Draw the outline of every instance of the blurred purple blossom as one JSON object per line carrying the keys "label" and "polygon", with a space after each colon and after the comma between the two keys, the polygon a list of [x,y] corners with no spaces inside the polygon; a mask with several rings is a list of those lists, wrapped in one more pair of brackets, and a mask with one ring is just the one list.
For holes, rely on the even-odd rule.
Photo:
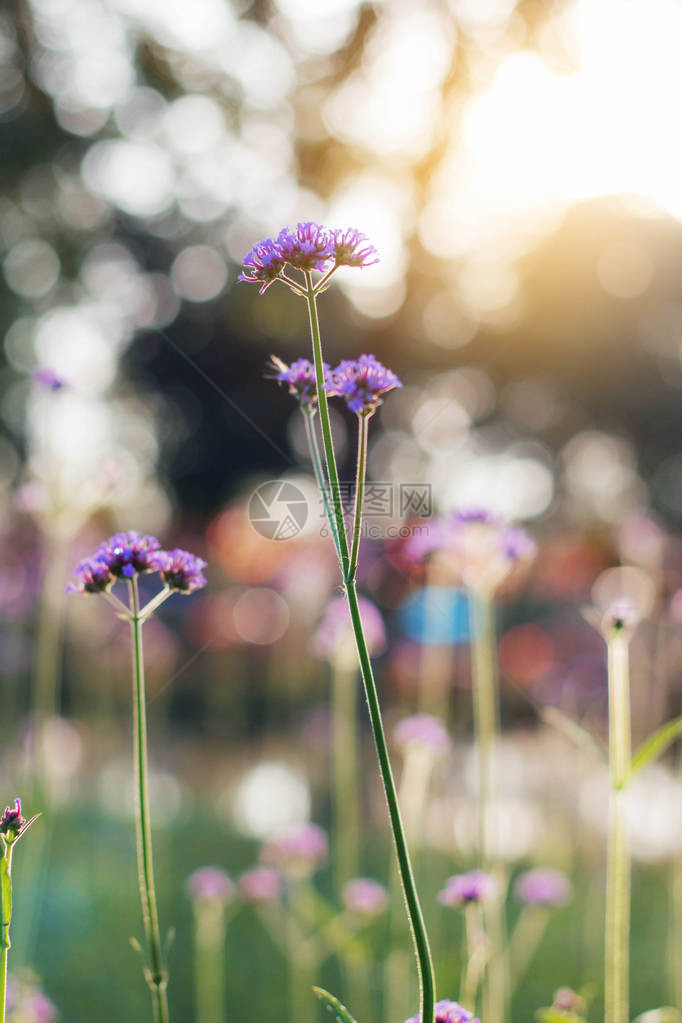
{"label": "blurred purple blossom", "polygon": [[21,800],[17,797],[14,802],[14,807],[6,806],[0,822],[0,834],[5,835],[9,835],[13,839],[18,837],[26,827],[27,821],[22,815]]}
{"label": "blurred purple blossom", "polygon": [[516,881],[514,890],[517,898],[525,904],[551,906],[560,906],[569,901],[572,893],[572,885],[566,875],[557,870],[549,868],[534,868],[519,876]]}
{"label": "blurred purple blossom", "polygon": [[[276,372],[276,380],[281,383],[286,383],[289,387],[289,393],[303,406],[314,407],[317,401],[317,389],[315,369],[313,363],[306,359],[300,358],[288,365],[275,356],[271,356],[272,366]],[[326,381],[331,368],[323,362],[323,372]]]}
{"label": "blurred purple blossom", "polygon": [[323,829],[317,825],[310,823],[302,826],[291,828],[278,837],[267,842],[261,853],[261,860],[263,864],[298,874],[306,874],[312,872],[326,859],[328,851],[327,837]]}
{"label": "blurred purple blossom", "polygon": [[238,882],[241,895],[245,900],[256,903],[273,903],[279,900],[282,892],[283,882],[281,875],[275,868],[260,866],[248,871],[241,875]]}
{"label": "blurred purple blossom", "polygon": [[409,558],[420,560],[430,554],[437,554],[441,565],[451,574],[455,583],[470,589],[492,592],[505,580],[517,564],[531,561],[536,553],[536,545],[530,536],[518,526],[505,523],[501,518],[484,509],[475,508],[452,512],[429,523],[426,531],[412,537],[405,546],[405,552]]}
{"label": "blurred purple blossom", "polygon": [[[349,648],[354,652],[354,636],[346,600],[342,595],[334,598],[327,605],[324,615],[311,640],[311,651],[315,657],[331,661]],[[370,654],[377,655],[386,649],[386,633],[381,613],[373,602],[361,595],[359,603]]]}
{"label": "blurred purple blossom", "polygon": [[498,892],[498,884],[492,876],[480,870],[473,870],[466,873],[451,876],[447,879],[445,888],[438,895],[438,900],[442,905],[450,907],[458,907],[471,903],[486,902],[493,898]]}
{"label": "blurred purple blossom", "polygon": [[188,878],[186,882],[186,890],[191,898],[226,903],[233,895],[235,891],[235,886],[225,871],[216,866],[205,866],[194,871]]}
{"label": "blurred purple blossom", "polygon": [[336,266],[367,267],[380,261],[375,247],[369,243],[367,237],[355,228],[350,228],[345,230],[337,229],[332,231],[333,255]]}
{"label": "blurred purple blossom", "polygon": [[355,878],[346,883],[343,889],[342,896],[346,909],[355,914],[366,917],[373,917],[383,912],[388,904],[388,893],[383,885],[371,878]]}
{"label": "blurred purple blossom", "polygon": [[40,388],[51,391],[59,391],[67,386],[67,382],[52,369],[48,367],[37,367],[33,372],[31,378],[33,384]]}
{"label": "blurred purple blossom", "polygon": [[182,549],[175,549],[170,551],[159,551],[152,557],[152,567],[160,572],[163,582],[171,589],[187,594],[204,587],[207,582],[201,570],[206,567],[206,562],[194,555]]}
{"label": "blurred purple blossom", "polygon": [[402,383],[394,372],[378,361],[374,355],[363,354],[356,360],[343,360],[331,373],[328,391],[329,395],[343,398],[351,410],[360,415],[371,415],[382,402],[382,395],[393,389],[402,387]]}
{"label": "blurred purple blossom", "polygon": [[401,720],[394,729],[393,734],[396,743],[405,748],[414,743],[429,747],[433,752],[439,754],[446,753],[450,747],[450,740],[446,729],[442,721],[437,717],[426,714],[416,714]]}
{"label": "blurred purple blossom", "polygon": [[[472,1013],[462,1007],[456,1002],[448,1000],[441,1000],[435,1004],[435,1023],[479,1023]],[[421,1012],[404,1022],[406,1023],[421,1023]]]}

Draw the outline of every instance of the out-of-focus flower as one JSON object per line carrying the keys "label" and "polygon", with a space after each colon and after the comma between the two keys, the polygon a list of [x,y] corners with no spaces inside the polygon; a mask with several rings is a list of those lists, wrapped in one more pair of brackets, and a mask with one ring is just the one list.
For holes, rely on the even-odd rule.
{"label": "out-of-focus flower", "polygon": [[0,821],[0,834],[4,835],[11,841],[19,837],[27,825],[27,821],[22,815],[21,801],[17,796],[14,807],[7,806]]}
{"label": "out-of-focus flower", "polygon": [[413,536],[406,546],[406,553],[416,560],[430,554],[436,554],[440,564],[452,575],[454,582],[471,590],[493,593],[509,575],[517,564],[531,561],[536,555],[536,545],[529,535],[520,527],[508,524],[485,509],[471,509],[452,513],[430,523],[425,535]]}
{"label": "out-of-focus flower", "polygon": [[281,276],[285,263],[281,256],[278,245],[272,238],[266,238],[256,244],[250,252],[244,258],[242,271],[238,278],[239,281],[262,284],[258,293],[263,294],[271,284]]}
{"label": "out-of-focus flower", "polygon": [[189,876],[186,882],[186,889],[189,895],[193,899],[227,903],[234,895],[235,887],[228,874],[219,867],[207,866],[198,869]]}
{"label": "out-of-focus flower", "polygon": [[288,227],[281,230],[277,238],[277,249],[280,259],[297,269],[308,271],[317,270],[323,272],[334,255],[334,246],[330,231],[321,225],[314,222],[303,222],[297,225],[293,232]]}
{"label": "out-of-focus flower", "polygon": [[346,909],[359,916],[372,917],[379,915],[385,910],[388,904],[388,894],[384,886],[371,878],[356,878],[347,882],[343,889],[342,896]]}
{"label": "out-of-focus flower", "polygon": [[613,601],[604,609],[600,609],[593,606],[583,607],[583,617],[601,633],[607,641],[619,634],[630,634],[640,622],[641,618],[634,604],[629,598],[623,597]]}
{"label": "out-of-focus flower", "polygon": [[[435,1023],[479,1023],[478,1019],[474,1017],[473,1013],[465,1009],[456,1002],[448,1000],[441,1000],[435,1004]],[[421,1012],[408,1019],[405,1023],[421,1023]]]}
{"label": "out-of-focus flower", "polygon": [[206,567],[206,562],[194,555],[182,549],[176,549],[169,551],[159,551],[153,556],[152,563],[154,568],[160,572],[163,582],[171,589],[187,594],[204,587],[207,582],[201,570]]}
{"label": "out-of-focus flower", "polygon": [[[314,408],[317,402],[317,389],[315,369],[313,363],[306,359],[302,358],[296,360],[288,365],[275,356],[271,356],[271,362],[276,374],[275,378],[278,382],[288,384],[290,395],[296,398],[300,405],[305,407]],[[324,380],[328,380],[330,368],[327,364],[323,363]]]}
{"label": "out-of-focus flower", "polygon": [[566,875],[557,870],[549,868],[534,868],[519,876],[515,884],[515,895],[521,901],[529,905],[560,906],[569,901],[572,893],[572,885]]}
{"label": "out-of-focus flower", "polygon": [[417,714],[403,719],[396,726],[393,732],[394,740],[402,747],[407,747],[413,744],[424,746],[437,754],[446,753],[450,748],[450,740],[446,729],[442,721],[435,716],[424,714]]}
{"label": "out-of-focus flower", "polygon": [[445,888],[438,895],[438,900],[442,905],[450,907],[457,907],[472,903],[479,903],[488,901],[497,895],[498,885],[494,878],[485,872],[478,870],[474,870],[458,875],[453,875],[447,879]]}
{"label": "out-of-focus flower", "polygon": [[[315,657],[331,661],[343,656],[347,653],[351,656],[355,656],[354,635],[345,597],[340,596],[334,598],[328,603],[324,615],[311,640],[311,652]],[[361,596],[359,602],[367,642],[370,654],[375,655],[382,653],[386,647],[386,633],[380,610],[369,600]]]}
{"label": "out-of-focus flower", "polygon": [[386,367],[372,355],[363,354],[357,360],[343,360],[331,373],[328,391],[329,395],[343,398],[350,409],[361,416],[371,416],[382,402],[382,395],[396,388],[402,388],[402,383],[394,372]]}
{"label": "out-of-focus flower", "polygon": [[54,1023],[57,1019],[59,1014],[55,1005],[42,991],[36,989],[25,997],[18,1008],[17,1018],[23,1022],[28,1023]]}
{"label": "out-of-focus flower", "polygon": [[380,261],[375,247],[368,241],[367,237],[356,229],[351,228],[344,230],[337,229],[332,232],[333,256],[336,266],[367,267]]}
{"label": "out-of-focus flower", "polygon": [[326,859],[328,851],[327,837],[323,829],[317,825],[311,823],[288,830],[280,836],[267,842],[262,851],[261,858],[263,864],[281,869],[284,873],[291,873],[295,875],[305,875],[311,873]]}
{"label": "out-of-focus flower", "polygon": [[273,903],[279,900],[282,892],[283,882],[281,874],[274,868],[262,866],[257,867],[242,874],[238,881],[240,893],[246,901],[262,904]]}
{"label": "out-of-focus flower", "polygon": [[33,384],[42,389],[55,392],[61,390],[67,386],[67,382],[52,369],[48,367],[38,367],[32,372],[31,379]]}
{"label": "out-of-focus flower", "polygon": [[585,999],[580,996],[569,987],[561,987],[555,991],[552,1008],[556,1009],[563,1012],[568,1012],[578,1014],[583,1014],[586,1010],[586,1004]]}

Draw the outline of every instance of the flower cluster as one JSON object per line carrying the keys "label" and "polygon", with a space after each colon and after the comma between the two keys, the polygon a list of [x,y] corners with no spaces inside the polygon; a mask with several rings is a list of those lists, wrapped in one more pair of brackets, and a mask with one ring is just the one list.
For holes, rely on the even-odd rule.
{"label": "flower cluster", "polygon": [[[441,1000],[435,1004],[435,1023],[479,1023],[478,1019],[474,1018],[473,1013],[465,1009],[456,1002],[448,1000]],[[406,1023],[421,1023],[421,1013],[410,1018]]]}
{"label": "flower cluster", "polygon": [[396,725],[393,733],[396,743],[405,749],[413,745],[425,747],[434,754],[438,755],[447,753],[450,748],[450,740],[446,728],[440,719],[434,716],[426,714],[416,714],[403,719]]}
{"label": "flower cluster", "polygon": [[14,807],[7,806],[0,820],[0,834],[7,837],[12,841],[20,836],[27,825],[27,821],[22,815],[21,801],[17,796]]}
{"label": "flower cluster", "polygon": [[[300,358],[288,365],[274,355],[271,360],[277,381],[288,385],[290,394],[304,407],[314,408],[317,400],[317,389],[315,369],[313,363],[306,359]],[[330,367],[324,362],[323,371],[326,384],[329,378]]]}
{"label": "flower cluster", "polygon": [[402,383],[394,372],[387,368],[372,355],[364,354],[355,360],[343,360],[330,376],[330,384],[327,389],[329,395],[343,398],[351,411],[363,416],[370,416],[382,402],[382,395],[396,388],[402,388]]}
{"label": "flower cluster", "polygon": [[283,882],[281,874],[272,867],[260,866],[245,872],[239,879],[239,888],[242,898],[249,902],[260,904],[269,904],[277,902],[282,894]]}
{"label": "flower cluster", "polygon": [[405,548],[408,556],[419,559],[429,554],[436,554],[442,567],[454,582],[471,590],[492,593],[506,579],[517,564],[532,561],[536,552],[536,545],[529,535],[518,526],[505,523],[502,519],[485,509],[468,509],[444,516],[430,524],[427,535],[413,537]]}
{"label": "flower cluster", "polygon": [[498,885],[493,877],[480,870],[474,870],[463,874],[451,876],[446,882],[446,887],[438,894],[438,900],[442,905],[450,907],[459,907],[467,904],[485,902],[490,900],[498,893]]}
{"label": "flower cluster", "polygon": [[341,266],[366,267],[379,261],[377,253],[364,234],[353,228],[344,230],[327,228],[314,222],[300,222],[293,231],[287,227],[282,229],[275,239],[268,237],[257,243],[244,259],[240,281],[260,284],[261,295],[275,280],[282,279],[283,270],[287,264],[296,269],[306,272],[314,271],[329,272]]}
{"label": "flower cluster", "polygon": [[108,591],[117,579],[131,580],[141,573],[159,572],[166,588],[183,593],[189,593],[207,584],[201,570],[207,565],[204,561],[184,550],[163,551],[156,537],[143,535],[136,531],[115,534],[100,544],[92,556],[79,563],[75,571],[75,582],[68,584],[67,592],[73,592],[97,594]]}
{"label": "flower cluster", "polygon": [[535,868],[520,875],[515,884],[515,894],[520,901],[529,905],[548,906],[560,906],[569,901],[572,893],[572,886],[570,881],[562,872],[549,868]]}
{"label": "flower cluster", "polygon": [[261,859],[264,864],[278,868],[287,873],[304,876],[312,872],[326,859],[328,851],[327,837],[323,829],[314,824],[310,823],[305,825],[289,829],[280,836],[269,841],[262,851]]}

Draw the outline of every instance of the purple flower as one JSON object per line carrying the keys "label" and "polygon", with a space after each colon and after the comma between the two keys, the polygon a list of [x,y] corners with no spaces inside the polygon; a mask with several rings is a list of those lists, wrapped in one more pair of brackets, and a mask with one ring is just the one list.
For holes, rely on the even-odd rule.
{"label": "purple flower", "polygon": [[286,228],[282,229],[277,238],[276,244],[279,258],[293,267],[305,271],[319,270],[324,272],[330,260],[334,258],[334,245],[330,231],[321,225],[311,222],[299,223],[293,232]]}
{"label": "purple flower", "polygon": [[96,550],[95,558],[106,561],[112,575],[118,578],[132,579],[137,573],[153,571],[156,567],[154,563],[156,552],[160,550],[160,542],[154,537],[141,534],[137,531],[133,530],[123,533],[117,533],[99,545]]}
{"label": "purple flower", "polygon": [[331,374],[329,391],[330,395],[342,397],[352,411],[360,415],[371,415],[382,402],[382,395],[393,389],[402,387],[402,383],[394,372],[388,369],[372,355],[363,354],[356,360],[343,360]]}
{"label": "purple flower", "polygon": [[603,615],[602,622],[602,630],[607,634],[632,630],[639,622],[640,616],[633,602],[627,596],[615,600],[608,606]]}
{"label": "purple flower", "polygon": [[347,882],[343,889],[342,898],[347,909],[352,913],[365,917],[372,917],[378,915],[384,911],[388,904],[388,894],[384,886],[371,878],[357,878]]}
{"label": "purple flower", "polygon": [[442,905],[450,907],[457,907],[472,903],[487,902],[497,894],[498,886],[494,878],[480,870],[474,870],[463,874],[451,876],[446,882],[446,886],[438,895],[438,900]]}
{"label": "purple flower", "polygon": [[262,284],[258,293],[263,294],[272,283],[279,278],[284,268],[285,261],[281,256],[278,244],[271,238],[266,238],[256,244],[244,259],[242,272],[237,280]]}
{"label": "purple flower", "polygon": [[409,557],[420,559],[429,554],[436,554],[442,567],[451,574],[455,583],[469,589],[493,593],[509,575],[517,564],[532,560],[536,552],[536,545],[529,535],[518,526],[508,524],[485,509],[476,508],[451,513],[429,524],[427,536],[412,537],[404,549]]}
{"label": "purple flower", "polygon": [[[328,604],[323,617],[311,640],[311,651],[316,658],[332,661],[348,652],[352,656],[354,664],[355,655],[354,636],[349,612],[345,597],[334,597]],[[361,596],[359,601],[369,652],[374,655],[383,652],[386,646],[386,633],[380,610],[369,600]]]}
{"label": "purple flower", "polygon": [[75,571],[76,581],[68,584],[65,592],[72,593],[89,593],[94,594],[101,593],[108,589],[114,582],[114,577],[111,572],[109,562],[105,557],[96,555],[79,563]]}
{"label": "purple flower", "polygon": [[315,824],[310,823],[290,829],[277,838],[270,840],[262,850],[261,859],[265,865],[276,867],[295,874],[305,875],[313,871],[326,859],[328,850],[327,838],[324,830]]}
{"label": "purple flower", "polygon": [[215,866],[207,866],[198,869],[191,874],[186,882],[186,889],[191,898],[201,900],[213,901],[225,903],[231,898],[236,888],[225,871]]}
{"label": "purple flower", "polygon": [[[473,1013],[468,1011],[455,1002],[448,1000],[441,1000],[435,1004],[435,1023],[479,1023],[478,1019],[474,1018]],[[421,1013],[418,1013],[404,1023],[421,1023]]]}
{"label": "purple flower", "polygon": [[572,893],[572,886],[568,878],[560,871],[548,868],[535,868],[519,876],[515,884],[515,893],[518,899],[526,904],[550,906],[562,906],[569,900]]}
{"label": "purple flower", "polygon": [[445,727],[439,718],[426,714],[417,714],[403,719],[396,726],[393,733],[395,741],[402,747],[406,747],[412,744],[420,744],[429,748],[435,753],[439,754],[447,752],[450,747],[450,740]]}
{"label": "purple flower", "polygon": [[48,367],[38,367],[33,372],[31,378],[33,383],[40,388],[51,391],[59,391],[67,386],[66,381],[58,375],[55,371]]}
{"label": "purple flower", "polygon": [[552,1008],[562,1012],[580,1015],[585,1012],[587,1007],[585,1000],[569,987],[563,987],[555,990]]}
{"label": "purple flower", "polygon": [[274,868],[262,866],[253,869],[242,874],[238,882],[241,895],[246,901],[263,904],[278,902],[281,895],[283,886],[281,874]]}
{"label": "purple flower", "polygon": [[21,1017],[31,1021],[31,1023],[54,1023],[58,1017],[57,1009],[53,1002],[41,991],[36,990],[22,1002],[21,1009]]}
{"label": "purple flower", "polygon": [[[296,360],[288,365],[275,356],[271,356],[272,367],[276,372],[276,380],[281,383],[286,383],[289,387],[289,393],[297,399],[301,406],[314,407],[317,401],[317,387],[315,369],[314,365],[309,360],[302,358]],[[323,373],[326,384],[328,381],[330,367],[323,362]]]}
{"label": "purple flower", "polygon": [[366,236],[353,227],[345,230],[336,229],[332,231],[333,255],[336,266],[366,267],[379,262],[378,254],[374,246],[369,244]]}
{"label": "purple flower", "polygon": [[206,567],[206,562],[192,554],[182,549],[176,549],[169,551],[159,551],[154,554],[152,561],[152,568],[158,570],[165,585],[184,594],[188,594],[205,586],[207,582],[201,570]]}
{"label": "purple flower", "polygon": [[0,834],[8,836],[12,840],[16,839],[20,835],[27,825],[27,821],[22,815],[21,801],[17,796],[14,807],[7,806],[0,821]]}

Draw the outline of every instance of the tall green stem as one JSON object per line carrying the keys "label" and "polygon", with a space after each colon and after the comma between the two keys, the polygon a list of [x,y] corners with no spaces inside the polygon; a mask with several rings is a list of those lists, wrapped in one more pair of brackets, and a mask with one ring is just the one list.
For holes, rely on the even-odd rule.
{"label": "tall green stem", "polygon": [[224,960],[226,932],[225,906],[217,899],[199,899],[194,903],[195,945],[195,989],[196,1023],[223,1023],[225,1016],[225,995]]}
{"label": "tall green stem", "polygon": [[362,513],[366,473],[369,415],[364,414],[358,416],[358,444],[355,489],[355,500],[353,522],[352,545],[348,575],[350,579],[354,579],[357,571],[359,550],[362,528]]}
{"label": "tall green stem", "polygon": [[12,909],[12,884],[11,873],[13,842],[3,840],[2,856],[0,860],[0,905],[2,930],[0,934],[0,1023],[5,1023],[6,1009],[7,969],[8,952],[11,946],[10,935],[10,928]]}
{"label": "tall green stem", "polygon": [[[674,857],[670,870],[670,889],[671,893],[668,926],[668,951],[670,978],[670,991],[671,1005],[682,1005],[682,857],[678,855]],[[678,779],[682,778],[682,752],[680,752],[678,763]]]}
{"label": "tall green stem", "polygon": [[350,667],[343,658],[337,658],[332,664],[332,734],[334,789],[334,838],[335,860],[334,878],[337,897],[341,897],[343,886],[350,879],[357,876],[359,871],[359,844],[360,822],[358,764],[358,742],[356,718],[357,668],[354,664]]}
{"label": "tall green stem", "polygon": [[150,963],[145,975],[151,991],[155,1023],[168,1023],[167,976],[163,961],[154,881],[148,787],[148,768],[145,683],[142,637],[142,621],[139,616],[140,608],[137,579],[129,580],[133,659],[133,697],[134,761],[136,804],[136,830],[139,885],[145,934]]}
{"label": "tall green stem", "polygon": [[509,1013],[509,979],[504,902],[504,879],[502,869],[495,862],[495,843],[492,839],[493,803],[496,793],[496,748],[499,736],[499,702],[496,667],[496,653],[493,598],[491,594],[469,591],[474,727],[478,762],[479,800],[478,813],[479,853],[482,869],[495,874],[499,883],[500,893],[486,905],[484,916],[490,952],[484,994],[484,1006],[486,1018],[505,1023]]}
{"label": "tall green stem", "polygon": [[340,564],[342,560],[341,549],[336,521],[329,502],[328,489],[320,456],[319,447],[314,422],[315,412],[310,410],[309,406],[302,407],[308,445],[317,484],[321,492],[336,551]]}
{"label": "tall green stem", "polygon": [[[395,846],[401,880],[414,944],[419,976],[422,1023],[432,1023],[434,1018],[435,982],[429,944],[409,855],[396,792],[381,715],[380,707],[360,611],[355,582],[355,568],[350,572],[351,562],[343,517],[343,512],[325,387],[320,333],[311,274],[306,272],[307,295],[323,442],[332,492],[333,508],[341,549],[341,565],[367,702]],[[361,513],[361,506],[356,503],[356,516]]]}
{"label": "tall green stem", "polygon": [[630,921],[630,877],[631,869],[627,825],[627,788],[631,757],[631,736],[629,674],[629,638],[621,631],[612,634],[608,639],[609,733],[609,763],[610,791],[607,875],[605,944],[605,1023],[629,1023],[629,943]]}

